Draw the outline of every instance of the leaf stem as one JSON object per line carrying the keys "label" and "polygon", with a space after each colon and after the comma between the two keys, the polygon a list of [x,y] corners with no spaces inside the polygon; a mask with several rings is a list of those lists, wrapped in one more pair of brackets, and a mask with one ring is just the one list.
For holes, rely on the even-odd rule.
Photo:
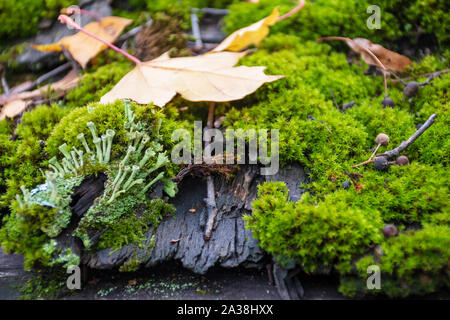
{"label": "leaf stem", "polygon": [[305,0],[299,0],[299,2],[297,6],[293,9],[287,13],[277,19],[278,22],[286,19],[293,15],[299,11],[303,8],[306,2]]}
{"label": "leaf stem", "polygon": [[141,61],[135,57],[125,51],[106,41],[79,26],[75,21],[68,16],[66,15],[60,15],[58,18],[61,23],[65,23],[80,31],[93,38],[103,43],[115,51],[121,54],[133,62],[138,65],[142,64],[142,61]]}

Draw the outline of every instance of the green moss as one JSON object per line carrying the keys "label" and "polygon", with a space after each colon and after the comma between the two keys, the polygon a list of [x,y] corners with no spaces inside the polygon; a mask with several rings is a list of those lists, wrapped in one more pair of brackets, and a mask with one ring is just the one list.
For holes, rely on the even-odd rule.
{"label": "green moss", "polygon": [[[102,234],[99,242],[96,247],[99,249],[113,248],[111,249],[115,250],[119,249],[128,244],[136,244],[142,247],[144,239],[146,241],[146,233],[150,226],[155,229],[164,216],[168,216],[174,212],[174,207],[166,203],[160,199],[155,199],[148,201],[142,201],[132,206],[126,206],[127,209],[121,217],[118,224],[117,222],[110,224],[106,232]],[[120,209],[117,204],[116,204],[112,210]],[[141,212],[140,214],[136,214],[136,212]],[[141,205],[146,202],[145,206]]]}
{"label": "green moss", "polygon": [[141,265],[141,261],[138,259],[130,259],[119,268],[119,271],[122,272],[133,272],[138,271]]}
{"label": "green moss", "polygon": [[29,37],[37,33],[39,21],[43,18],[53,18],[57,17],[61,8],[67,7],[74,3],[70,0],[23,0],[19,1],[11,0],[0,0],[0,20],[2,23],[0,26],[0,38],[5,39],[9,39]]}
{"label": "green moss", "polygon": [[380,230],[382,226],[382,221],[376,211],[364,210],[347,206],[345,202],[330,202],[326,200],[315,205],[304,204],[300,202],[296,204],[287,200],[288,191],[284,183],[266,183],[258,188],[258,199],[252,203],[253,211],[252,216],[246,216],[247,226],[251,229],[253,234],[263,248],[273,255],[293,259],[307,272],[313,272],[322,267],[327,268],[334,267],[342,273],[350,272],[352,259],[355,255],[363,253],[371,245],[380,241],[382,237]]}
{"label": "green moss", "polygon": [[[150,225],[156,227],[162,216],[172,212],[172,208],[159,199],[148,201],[145,196],[155,182],[162,180],[165,189],[170,190],[173,197],[177,187],[168,179],[178,171],[177,167],[168,161],[166,153],[173,144],[170,139],[172,130],[177,126],[174,120],[168,119],[160,108],[152,106],[139,106],[118,100],[115,104],[106,105],[92,104],[87,108],[78,108],[73,110],[54,127],[47,141],[46,152],[41,158],[57,157],[49,162],[43,160],[35,163],[51,164],[54,171],[54,176],[46,172],[46,183],[30,196],[26,190],[12,202],[10,215],[4,218],[4,225],[0,232],[0,242],[7,252],[16,252],[24,255],[27,269],[38,265],[51,266],[75,261],[74,256],[71,252],[56,253],[54,244],[48,240],[57,236],[69,223],[72,213],[69,206],[73,189],[81,183],[86,176],[102,172],[106,174],[108,179],[103,193],[83,217],[74,233],[81,238],[87,247],[91,247],[89,236],[104,231],[99,247],[110,246],[117,249],[126,244],[134,243],[139,244]],[[87,126],[88,122],[94,122],[97,135],[102,135],[108,130],[115,131],[110,160],[105,162],[92,142],[91,133]],[[47,133],[45,121],[34,123],[24,118],[23,126],[17,133],[29,135],[33,133],[37,138]],[[66,146],[68,152],[74,150],[74,154],[59,161],[62,145]],[[84,134],[91,151],[90,153],[77,137],[80,132]],[[138,133],[147,138],[138,141],[133,141],[133,133]],[[7,135],[10,130],[9,125],[3,125],[0,133]],[[129,157],[125,155],[132,144],[137,149]],[[86,150],[81,156],[78,150]],[[130,177],[131,167],[135,173]],[[33,130],[34,126],[43,130]],[[65,168],[60,168],[61,162]],[[37,120],[41,118],[34,115]],[[26,236],[20,235],[25,232]]]}
{"label": "green moss", "polygon": [[[412,294],[423,295],[449,286],[449,271],[448,262],[450,259],[450,230],[448,226],[425,225],[423,229],[418,231],[410,231],[400,234],[397,238],[388,240],[381,246],[382,256],[367,256],[359,260],[356,264],[357,270],[360,276],[364,279],[368,276],[366,272],[368,266],[376,264],[380,267],[381,275],[381,288],[383,292],[392,297],[405,297]],[[340,290],[348,295],[352,296],[371,293],[366,287],[361,285],[365,282],[360,279],[350,278],[345,278],[341,281]]]}
{"label": "green moss", "polygon": [[[293,260],[307,272],[337,271],[345,280],[356,273],[356,261],[373,252],[376,245],[386,246],[382,230],[385,223],[395,224],[408,238],[427,225],[441,227],[448,225],[450,217],[447,201],[449,185],[447,163],[449,126],[448,111],[448,75],[444,74],[420,90],[417,96],[410,101],[403,97],[403,86],[398,83],[389,83],[389,95],[396,103],[395,108],[383,108],[381,103],[384,93],[381,76],[364,76],[365,64],[348,66],[344,55],[333,52],[328,45],[303,40],[292,35],[276,34],[264,40],[257,52],[241,61],[244,65],[268,65],[267,74],[285,74],[286,78],[263,87],[242,101],[231,103],[232,109],[226,113],[226,125],[233,128],[280,129],[280,160],[282,164],[294,162],[303,165],[311,183],[303,186],[309,192],[297,203],[288,202],[284,184],[268,183],[261,186],[259,195],[253,204],[254,211],[251,217],[247,217],[247,224],[263,249],[277,256],[281,262]],[[386,147],[381,147],[380,152],[395,148],[416,131],[416,126],[424,122],[433,112],[438,116],[433,126],[403,152],[412,161],[408,167],[393,166],[386,172],[376,172],[371,164],[353,170],[352,166],[367,159],[376,145],[375,138],[378,133],[387,133],[391,143]],[[429,57],[409,69],[414,76],[448,67],[445,55]],[[390,288],[413,284],[394,276],[383,292],[396,295]],[[334,92],[338,105],[354,100],[356,104],[344,113],[333,104],[330,89]],[[348,295],[355,291],[355,282],[350,281],[340,289]],[[356,174],[351,187],[345,190],[341,186],[344,181],[352,179],[346,173]],[[424,243],[424,250],[416,255],[430,255],[433,250]],[[435,273],[431,273],[431,283],[436,284],[441,280]],[[392,243],[408,241],[402,237],[391,239]],[[365,279],[357,278],[357,285],[365,287]],[[437,290],[440,286],[430,285],[428,290]],[[444,251],[447,245],[443,242],[438,250]],[[309,120],[309,115],[323,122]],[[397,263],[404,263],[403,257],[399,257]]]}
{"label": "green moss", "polygon": [[3,226],[0,230],[0,236],[2,247],[7,253],[18,252],[24,255],[25,265],[25,269],[30,269],[36,261],[44,257],[47,259],[49,258],[45,255],[44,246],[48,239],[40,228],[41,223],[45,224],[49,222],[49,218],[55,213],[55,210],[49,210],[40,206],[36,206],[34,207],[23,211],[15,210],[8,216],[3,219]]}
{"label": "green moss", "polygon": [[[370,29],[366,27],[366,22],[370,15],[366,13],[367,8],[375,3],[368,1],[317,0],[312,2],[308,0],[302,10],[295,15],[277,24],[270,29],[272,33],[294,34],[305,40],[310,40],[325,36],[365,37],[377,43],[393,42],[402,37],[414,38],[416,32],[421,29],[429,33],[434,33],[441,44],[448,43],[448,33],[445,29],[445,24],[449,22],[444,2],[435,0],[421,1],[391,0],[379,1],[375,4],[381,8],[381,29]],[[257,4],[249,2],[237,2],[229,6],[230,13],[225,20],[225,31],[229,33],[259,20],[269,15],[277,5],[281,14],[287,13],[296,5],[290,0],[260,0]]]}
{"label": "green moss", "polygon": [[14,132],[14,128],[8,121],[4,120],[0,122],[0,148],[1,152],[0,161],[1,174],[4,178],[0,180],[0,189],[7,189],[5,193],[2,192],[0,199],[0,206],[6,207],[16,194],[20,192],[20,186],[24,185],[29,188],[41,182],[42,178],[39,168],[47,158],[43,150],[43,144],[47,139],[54,127],[69,110],[61,108],[56,105],[49,106],[41,105],[29,112],[25,113],[15,131],[16,139],[10,140]]}
{"label": "green moss", "polygon": [[86,105],[87,103],[98,102],[103,95],[110,91],[113,87],[125,74],[131,70],[131,65],[127,62],[113,62],[106,65],[99,67],[92,72],[84,74],[78,86],[71,91],[66,97],[67,105],[71,107],[78,107]]}
{"label": "green moss", "polygon": [[51,268],[45,272],[41,272],[33,274],[27,279],[25,283],[19,289],[22,294],[20,298],[22,300],[34,300],[53,299],[57,299],[70,293],[66,283],[68,275],[63,268]]}

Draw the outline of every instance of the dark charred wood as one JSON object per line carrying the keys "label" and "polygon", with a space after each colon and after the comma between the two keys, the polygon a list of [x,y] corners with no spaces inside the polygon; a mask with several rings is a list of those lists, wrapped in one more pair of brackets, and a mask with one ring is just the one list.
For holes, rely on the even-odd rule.
{"label": "dark charred wood", "polygon": [[96,198],[97,198],[103,194],[105,188],[104,186],[107,179],[107,175],[101,173],[96,176],[91,176],[87,178],[77,187],[75,189],[72,195],[72,201],[70,205],[72,211],[79,219],[83,216],[93,204]]}

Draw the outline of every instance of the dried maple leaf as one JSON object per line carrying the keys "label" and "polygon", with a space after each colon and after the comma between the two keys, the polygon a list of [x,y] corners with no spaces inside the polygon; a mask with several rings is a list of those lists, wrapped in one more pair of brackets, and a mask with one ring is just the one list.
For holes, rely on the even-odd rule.
{"label": "dried maple leaf", "polygon": [[[63,38],[56,43],[44,45],[33,45],[32,47],[41,51],[62,51],[62,45],[66,48],[77,62],[84,68],[90,60],[107,47],[105,44],[81,32]],[[125,27],[132,23],[132,20],[119,17],[112,16],[104,18],[100,21],[91,22],[83,28],[96,36],[109,42],[114,42],[119,35],[121,34]]]}
{"label": "dried maple leaf", "polygon": [[113,89],[101,98],[100,103],[109,103],[119,99],[129,99],[141,104],[148,104],[152,102],[161,107],[167,103],[178,93],[188,101],[201,101],[222,102],[240,99],[253,92],[266,82],[272,82],[285,76],[265,75],[263,71],[266,67],[251,67],[243,66],[233,67],[246,52],[220,52],[191,57],[169,58],[167,53],[151,61],[137,63],[136,67],[119,81]]}
{"label": "dried maple leaf", "polygon": [[[344,37],[331,37],[325,37],[317,39],[318,41],[327,40],[334,40],[345,41],[350,48],[355,52],[359,54],[364,61],[368,64],[380,67],[383,69],[387,68],[388,69],[395,71],[403,72],[407,66],[412,65],[412,61],[407,57],[387,49],[380,45],[372,43],[369,39],[359,38],[352,39]],[[373,55],[366,51],[369,50]]]}
{"label": "dried maple leaf", "polygon": [[265,18],[247,27],[238,30],[234,32],[226,38],[214,49],[210,52],[233,51],[239,51],[251,45],[258,46],[261,41],[268,35],[269,31],[269,27],[273,25],[277,22],[279,17],[279,13],[276,7],[271,14]]}

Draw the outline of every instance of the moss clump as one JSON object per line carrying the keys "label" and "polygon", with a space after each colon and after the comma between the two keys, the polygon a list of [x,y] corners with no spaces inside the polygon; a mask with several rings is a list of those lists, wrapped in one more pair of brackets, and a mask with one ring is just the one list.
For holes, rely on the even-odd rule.
{"label": "moss clump", "polygon": [[293,259],[300,264],[305,272],[313,272],[320,268],[329,268],[334,267],[342,273],[350,272],[352,259],[355,255],[364,253],[367,247],[381,241],[382,235],[379,231],[382,226],[382,221],[377,212],[364,211],[358,208],[348,207],[345,202],[332,203],[325,201],[313,206],[307,204],[288,202],[288,191],[284,183],[266,183],[258,188],[258,199],[253,202],[253,214],[246,217],[246,221],[263,248],[272,254],[279,256],[280,261],[284,258]]}
{"label": "moss clump", "polygon": [[[442,45],[448,43],[449,37],[445,29],[445,21],[450,22],[443,2],[433,0],[421,1],[389,0],[376,2],[381,10],[381,30],[370,29],[366,26],[366,22],[370,15],[366,13],[367,8],[375,3],[369,1],[352,1],[318,0],[313,2],[309,1],[299,13],[277,24],[271,28],[271,33],[279,33],[294,34],[305,40],[310,40],[324,36],[365,37],[377,43],[393,42],[403,37],[413,39],[417,37],[417,32],[433,33]],[[292,9],[295,4],[288,0],[261,0],[257,3],[245,2],[237,2],[229,7],[230,13],[225,20],[225,32],[230,33],[268,16],[274,7],[278,6],[281,14],[285,13]]]}
{"label": "moss clump", "polygon": [[[399,235],[398,238],[391,239],[382,244],[381,249],[382,256],[373,255],[369,255],[359,260],[356,264],[357,271],[362,278],[367,277],[367,267],[370,265],[379,265],[381,270],[382,288],[383,292],[392,297],[404,297],[414,294],[422,294],[434,292],[436,289],[448,287],[450,285],[449,278],[449,269],[448,262],[450,259],[450,229],[448,225],[434,226],[436,225],[425,225],[423,229],[418,231],[409,231]],[[361,280],[349,277],[344,279],[341,283],[340,290],[349,296],[353,296],[370,293]]]}
{"label": "moss clump", "polygon": [[85,73],[77,87],[72,90],[66,97],[68,107],[77,107],[84,106],[89,103],[98,102],[103,95],[110,91],[117,82],[128,72],[132,69],[132,67],[129,62],[113,62],[103,66],[96,68],[93,72]]}
{"label": "moss clump", "polygon": [[[7,252],[15,252],[24,254],[27,268],[38,266],[51,266],[74,260],[71,252],[57,252],[54,240],[68,224],[72,215],[69,205],[73,189],[81,183],[86,176],[102,172],[106,174],[108,179],[103,193],[83,217],[74,233],[81,238],[87,247],[95,249],[90,240],[90,236],[103,232],[98,248],[110,246],[117,249],[126,244],[134,243],[139,244],[150,225],[156,227],[162,216],[171,212],[173,208],[159,199],[147,200],[146,195],[157,181],[162,182],[165,191],[172,197],[177,189],[169,179],[178,168],[169,162],[166,153],[172,145],[171,132],[179,125],[167,117],[160,108],[152,106],[139,106],[118,100],[115,104],[105,105],[92,104],[87,108],[77,108],[64,117],[48,137],[45,157],[53,158],[46,162],[54,172],[45,172],[46,182],[30,193],[22,186],[23,196],[16,196],[17,201],[12,202],[10,215],[4,218],[4,225],[0,232],[0,242]],[[25,121],[29,127],[20,130],[19,132],[29,134],[31,125]],[[59,161],[59,151],[65,156]],[[3,130],[8,132],[8,127],[4,125]]]}
{"label": "moss clump", "polygon": [[[151,225],[155,229],[163,217],[170,215],[174,212],[174,207],[166,203],[160,199],[154,199],[147,201],[143,201],[132,206],[132,210],[127,210],[120,220],[120,224],[114,224],[109,227],[106,232],[101,235],[99,243],[95,246],[99,249],[111,248],[115,250],[119,249],[128,244],[137,244],[142,247],[143,241],[146,240],[146,233]],[[141,204],[145,202],[145,206]],[[117,205],[113,208],[116,209]]]}
{"label": "moss clump", "polygon": [[[276,34],[267,38],[255,53],[240,62],[245,65],[268,65],[268,74],[285,74],[286,78],[263,87],[242,101],[232,103],[233,108],[226,114],[228,127],[247,129],[280,129],[280,160],[282,164],[295,162],[303,165],[312,183],[303,186],[309,192],[296,203],[288,202],[285,185],[277,183],[267,183],[260,187],[259,197],[253,203],[254,211],[252,216],[247,218],[247,225],[265,250],[277,256],[281,262],[293,260],[306,271],[325,272],[336,271],[345,279],[358,274],[355,262],[374,253],[376,246],[388,246],[381,230],[386,223],[395,224],[403,236],[389,240],[393,246],[398,239],[403,247],[412,240],[403,240],[428,227],[427,233],[442,237],[442,227],[448,225],[450,217],[447,201],[449,180],[447,155],[449,130],[448,119],[448,75],[444,74],[429,85],[420,89],[418,95],[410,101],[403,98],[403,86],[397,83],[389,84],[389,94],[397,104],[394,108],[385,108],[380,104],[384,93],[381,77],[364,76],[365,65],[348,65],[344,55],[331,51],[328,45],[303,40],[291,35]],[[372,165],[353,169],[352,166],[367,159],[376,145],[375,138],[379,132],[390,136],[390,144],[381,148],[380,153],[396,147],[415,132],[416,126],[424,122],[433,113],[439,115],[432,127],[403,152],[412,162],[408,167],[393,166],[386,172],[375,172]],[[445,53],[441,56],[425,58],[422,63],[415,64],[409,71],[413,75],[448,67]],[[338,105],[354,99],[356,105],[344,112],[338,110],[332,101],[330,89],[334,91]],[[416,254],[433,258],[432,250],[424,236],[423,251]],[[432,290],[438,290],[439,277],[431,271]],[[393,276],[390,286],[401,286],[403,280]],[[396,275],[398,265],[408,262],[399,257],[391,274]],[[440,251],[448,250],[444,238],[441,244],[434,242]],[[345,180],[351,180],[349,189],[340,187]],[[366,272],[363,278],[356,281],[365,286]],[[386,285],[386,292],[398,295]],[[351,293],[343,285],[343,293]],[[312,120],[310,115],[323,122]]]}
{"label": "moss clump", "polygon": [[0,20],[2,23],[0,26],[0,38],[5,39],[9,39],[29,37],[37,32],[39,21],[43,18],[55,18],[59,13],[60,9],[71,5],[74,2],[70,0],[23,0],[19,1],[11,0],[0,0]]}
{"label": "moss clump", "polygon": [[23,185],[28,188],[42,182],[42,176],[39,170],[46,160],[46,156],[43,151],[46,141],[54,127],[63,117],[69,111],[56,105],[49,106],[41,105],[29,112],[24,113],[21,123],[18,124],[16,130],[12,124],[5,120],[0,122],[0,148],[1,152],[0,161],[0,175],[3,177],[0,180],[0,190],[4,190],[0,197],[0,206],[4,208],[8,206],[10,202],[20,191],[20,186]]}

